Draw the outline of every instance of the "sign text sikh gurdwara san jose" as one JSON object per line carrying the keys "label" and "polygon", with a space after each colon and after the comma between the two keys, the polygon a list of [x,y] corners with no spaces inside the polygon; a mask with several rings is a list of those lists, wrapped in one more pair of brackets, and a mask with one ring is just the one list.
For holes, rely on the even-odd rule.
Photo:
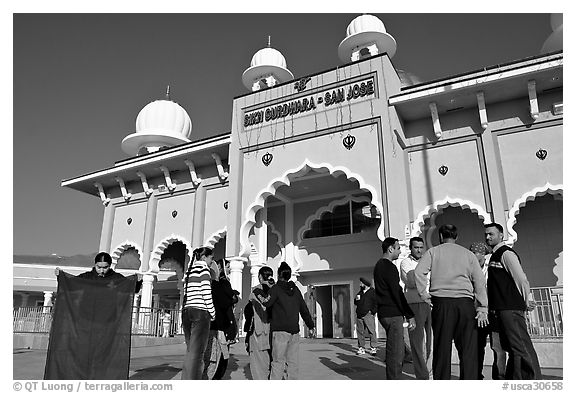
{"label": "sign text sikh gurdwara san jose", "polygon": [[[280,103],[263,108],[244,113],[244,126],[245,128],[301,113],[308,112],[312,110],[316,110],[318,106],[323,105],[327,108],[335,104],[352,101],[364,97],[368,97],[374,95],[374,82],[372,77],[364,80],[348,84],[331,90],[314,93],[306,97],[299,98],[288,102]],[[311,79],[301,80],[295,83],[295,88],[299,90],[304,90],[306,82]]]}

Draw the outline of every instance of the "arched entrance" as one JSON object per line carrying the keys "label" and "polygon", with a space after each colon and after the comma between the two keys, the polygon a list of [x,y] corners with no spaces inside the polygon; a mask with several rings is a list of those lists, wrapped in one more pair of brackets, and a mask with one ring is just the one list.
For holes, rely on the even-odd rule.
{"label": "arched entrance", "polygon": [[182,280],[184,276],[184,272],[190,261],[188,255],[186,245],[180,241],[173,241],[164,251],[159,262],[159,267],[160,271],[158,276],[158,280],[154,286],[153,303],[154,307],[170,309],[178,309],[180,302],[180,295],[183,288]]}
{"label": "arched entrance", "polygon": [[[251,254],[251,263],[266,264],[276,272],[277,267],[283,260],[292,267],[293,279],[307,299],[311,313],[316,320],[318,337],[354,337],[353,315],[354,309],[353,296],[358,290],[359,277],[364,276],[371,277],[374,264],[381,255],[379,232],[382,226],[380,201],[374,200],[375,189],[363,183],[360,176],[349,174],[344,167],[335,172],[327,167],[307,165],[286,175],[284,181],[273,181],[270,189],[260,193],[257,203],[251,205],[241,232],[241,241],[256,248]],[[302,329],[306,335],[308,330]]]}
{"label": "arched entrance", "polygon": [[468,209],[463,208],[459,206],[448,206],[433,213],[430,217],[426,218],[422,227],[422,232],[421,237],[425,240],[426,248],[430,248],[440,244],[439,239],[438,230],[441,225],[447,224],[451,224],[456,226],[458,230],[458,236],[457,243],[466,248],[468,248],[472,242],[484,242],[484,220],[476,213]]}
{"label": "arched entrance", "polygon": [[562,269],[563,231],[563,200],[561,194],[552,194],[548,193],[536,197],[520,208],[516,217],[516,222],[513,228],[518,237],[514,244],[514,248],[521,258],[522,265],[530,283],[531,287],[546,287],[562,285]]}

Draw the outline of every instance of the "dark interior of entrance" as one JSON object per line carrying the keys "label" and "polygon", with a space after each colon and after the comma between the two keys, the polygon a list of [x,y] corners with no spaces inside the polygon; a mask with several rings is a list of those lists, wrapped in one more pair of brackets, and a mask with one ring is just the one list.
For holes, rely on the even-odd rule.
{"label": "dark interior of entrance", "polygon": [[337,338],[352,337],[351,313],[350,300],[350,286],[346,284],[340,285],[331,285],[315,286],[316,305],[317,309],[315,315],[322,320],[316,322],[319,326],[318,336],[325,338]]}

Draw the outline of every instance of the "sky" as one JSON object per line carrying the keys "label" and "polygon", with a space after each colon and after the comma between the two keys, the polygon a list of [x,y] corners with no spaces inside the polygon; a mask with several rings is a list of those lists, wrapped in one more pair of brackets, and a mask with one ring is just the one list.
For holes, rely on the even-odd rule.
{"label": "sky", "polygon": [[[31,14],[35,10],[13,11],[13,68],[12,72],[13,104],[12,160],[13,192],[13,254],[70,256],[98,251],[103,211],[100,198],[60,187],[62,180],[113,166],[114,162],[128,157],[121,149],[121,139],[135,131],[135,117],[147,103],[162,98],[169,84],[172,99],[186,109],[193,122],[192,141],[231,131],[232,99],[249,91],[242,85],[241,76],[256,52],[265,47],[271,35],[271,46],[284,54],[288,67],[297,78],[339,66],[338,45],[345,38],[347,25],[365,9],[342,13],[286,14],[147,13],[143,14],[47,13]],[[390,13],[384,3],[376,9],[368,7],[370,12],[380,18],[397,43],[397,53],[391,60],[395,67],[413,73],[424,82],[537,55],[546,39],[552,32],[549,13],[505,14]],[[292,7],[290,11],[307,11],[307,7]],[[103,7],[101,13],[115,10]]]}

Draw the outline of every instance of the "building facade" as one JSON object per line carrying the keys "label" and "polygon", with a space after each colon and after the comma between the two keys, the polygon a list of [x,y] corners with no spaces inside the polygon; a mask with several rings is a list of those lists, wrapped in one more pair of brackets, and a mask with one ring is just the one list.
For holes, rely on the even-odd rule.
{"label": "building facade", "polygon": [[[343,65],[316,74],[294,78],[280,52],[268,46],[255,54],[242,80],[250,92],[233,99],[231,132],[196,142],[189,142],[191,127],[187,112],[168,97],[148,104],[137,117],[136,132],[122,140],[123,149],[132,156],[111,167],[63,181],[61,185],[100,198],[105,207],[99,250],[111,253],[116,270],[142,272],[145,282],[135,305],[179,309],[183,275],[194,248],[202,246],[214,247],[216,257],[231,260],[231,284],[246,299],[251,287],[257,283],[257,270],[265,264],[275,270],[282,260],[292,267],[293,279],[304,293],[316,321],[318,337],[354,337],[354,300],[360,277],[371,277],[374,264],[381,255],[381,241],[389,235],[400,239],[406,254],[409,237],[423,236],[427,248],[438,244],[437,228],[447,222],[459,227],[459,243],[464,246],[484,239],[483,223],[498,222],[505,227],[507,241],[521,255],[523,266],[532,287],[562,287],[563,113],[563,53],[552,45],[541,55],[430,82],[420,83],[391,63],[397,44],[377,18],[365,14],[352,21],[338,50]],[[38,281],[38,291],[54,291],[55,281],[48,282]],[[24,267],[15,266],[15,283],[24,274]]]}

